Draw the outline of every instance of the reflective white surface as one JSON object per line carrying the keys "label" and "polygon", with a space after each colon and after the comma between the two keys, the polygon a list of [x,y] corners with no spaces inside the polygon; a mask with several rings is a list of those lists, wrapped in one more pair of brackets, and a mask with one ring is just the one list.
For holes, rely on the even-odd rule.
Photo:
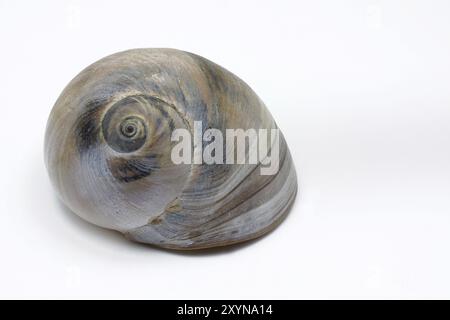
{"label": "reflective white surface", "polygon": [[[118,4],[107,1],[10,1],[0,0],[0,96],[2,115],[0,130],[2,141],[0,196],[0,298],[138,298],[157,299],[236,298],[450,298],[450,3],[446,1],[213,1],[128,1]],[[60,204],[51,188],[43,162],[43,137],[48,114],[64,86],[87,65],[108,54],[135,47],[171,47],[197,53],[225,67],[246,81],[266,103],[286,137],[299,175],[300,194],[287,220],[270,235],[248,245],[213,253],[178,254],[128,242],[118,234],[89,225],[72,214]]]}

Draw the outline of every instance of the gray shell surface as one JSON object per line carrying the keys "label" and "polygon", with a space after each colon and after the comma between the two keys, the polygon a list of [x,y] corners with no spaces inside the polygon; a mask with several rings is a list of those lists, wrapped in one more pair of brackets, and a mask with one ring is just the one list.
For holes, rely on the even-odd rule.
{"label": "gray shell surface", "polygon": [[197,55],[173,49],[133,49],[106,57],[89,66],[74,78],[63,91],[52,110],[47,125],[45,140],[45,160],[51,181],[63,202],[80,217],[98,226],[120,231],[129,239],[166,248],[184,250],[223,246],[256,238],[275,228],[285,216],[297,193],[297,180],[294,166],[283,135],[279,135],[279,169],[276,175],[260,175],[260,164],[174,164],[171,160],[171,150],[176,142],[170,141],[173,130],[181,128],[193,131],[194,121],[203,121],[203,129],[214,128],[224,131],[229,128],[254,129],[272,129],[278,127],[267,109],[250,87],[235,75],[214,63]]}

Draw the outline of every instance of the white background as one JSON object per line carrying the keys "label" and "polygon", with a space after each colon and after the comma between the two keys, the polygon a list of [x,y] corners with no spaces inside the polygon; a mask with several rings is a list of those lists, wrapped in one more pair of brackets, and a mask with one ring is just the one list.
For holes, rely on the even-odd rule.
{"label": "white background", "polygon": [[[125,1],[120,3],[85,1],[8,1],[0,0],[0,19],[1,187],[0,194],[0,298],[192,298],[450,298],[450,2],[446,1],[205,1]],[[54,103],[64,86],[87,65],[111,53],[135,47],[171,47],[197,53],[225,67],[245,80],[266,103],[287,139],[299,174],[300,194],[287,220],[271,234],[258,241],[226,251],[181,254],[132,243],[115,233],[87,224],[62,206],[51,188],[43,161],[43,138],[47,118]]]}

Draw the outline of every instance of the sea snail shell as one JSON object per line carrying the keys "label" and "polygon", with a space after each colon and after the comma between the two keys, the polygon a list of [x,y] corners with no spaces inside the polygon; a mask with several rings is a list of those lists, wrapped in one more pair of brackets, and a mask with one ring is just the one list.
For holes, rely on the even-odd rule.
{"label": "sea snail shell", "polygon": [[[171,150],[177,142],[171,138],[174,131],[183,128],[192,134],[197,120],[202,122],[201,134],[211,127],[223,132],[227,129],[276,129],[277,125],[263,103],[246,83],[230,72],[208,60],[194,54],[172,49],[133,49],[106,57],[86,68],[72,80],[59,97],[48,119],[45,140],[45,160],[51,181],[63,202],[80,217],[99,226],[120,231],[129,239],[171,249],[197,249],[228,245],[256,238],[270,231],[282,221],[294,200],[297,190],[297,179],[291,156],[283,136],[279,134],[279,161],[277,174],[261,175],[262,163],[227,164],[185,163],[176,164],[171,159]],[[225,155],[231,149],[224,148]],[[205,148],[208,142],[201,141]]]}

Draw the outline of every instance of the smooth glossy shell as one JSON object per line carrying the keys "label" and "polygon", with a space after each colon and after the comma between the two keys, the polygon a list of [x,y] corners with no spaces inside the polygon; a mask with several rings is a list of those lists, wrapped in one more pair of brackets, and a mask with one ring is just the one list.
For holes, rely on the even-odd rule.
{"label": "smooth glossy shell", "polygon": [[227,245],[255,238],[273,229],[285,216],[296,195],[297,178],[290,154],[283,136],[279,137],[279,172],[274,175],[260,175],[260,164],[174,164],[171,160],[171,150],[176,142],[170,141],[173,130],[184,128],[193,133],[194,121],[203,121],[203,131],[209,128],[224,129],[270,129],[278,127],[262,102],[248,85],[227,70],[197,55],[173,49],[134,49],[109,56],[89,66],[73,79],[59,97],[48,120],[45,142],[45,161],[51,180],[63,202],[74,212],[85,220],[105,228],[118,230],[131,240],[174,249],[195,249]]}

